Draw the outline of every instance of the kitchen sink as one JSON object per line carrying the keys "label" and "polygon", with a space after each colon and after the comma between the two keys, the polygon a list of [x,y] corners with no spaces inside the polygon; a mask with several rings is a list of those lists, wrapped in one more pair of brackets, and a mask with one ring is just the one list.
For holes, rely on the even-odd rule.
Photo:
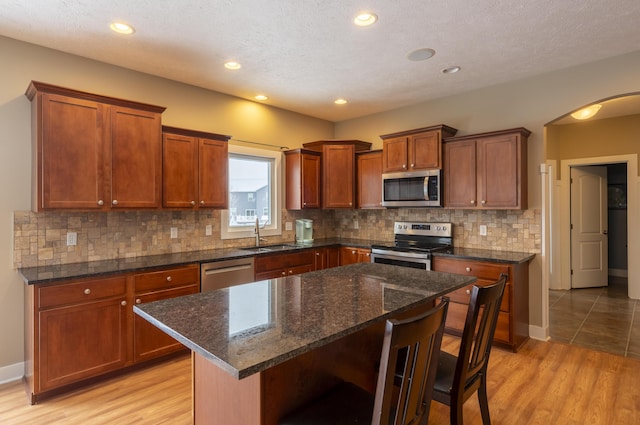
{"label": "kitchen sink", "polygon": [[279,251],[288,250],[299,247],[298,245],[290,244],[276,244],[274,245],[268,245],[257,247],[252,247],[240,248],[240,249],[257,253],[261,253]]}

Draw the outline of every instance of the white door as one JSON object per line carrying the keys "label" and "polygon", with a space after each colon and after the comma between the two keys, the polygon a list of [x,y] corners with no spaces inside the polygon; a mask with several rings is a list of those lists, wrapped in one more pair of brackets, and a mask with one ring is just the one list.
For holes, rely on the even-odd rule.
{"label": "white door", "polygon": [[605,166],[585,166],[581,167],[571,167],[571,266],[572,270],[571,287],[576,288],[599,287],[608,285],[608,251],[607,228],[607,170]]}

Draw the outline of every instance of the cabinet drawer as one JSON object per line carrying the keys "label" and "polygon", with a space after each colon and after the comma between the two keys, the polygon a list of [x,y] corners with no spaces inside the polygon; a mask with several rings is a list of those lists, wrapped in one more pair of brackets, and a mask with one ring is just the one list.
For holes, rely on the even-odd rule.
{"label": "cabinet drawer", "polygon": [[199,282],[199,270],[197,264],[184,267],[176,268],[140,274],[134,276],[135,293],[141,293],[166,288],[191,284]]}
{"label": "cabinet drawer", "polygon": [[259,256],[255,258],[255,268],[256,274],[275,270],[286,269],[306,265],[313,267],[314,261],[314,257],[313,250],[305,250],[305,251],[288,254],[279,254],[275,255]]}
{"label": "cabinet drawer", "polygon": [[[468,305],[471,297],[471,293],[473,285],[469,285],[465,287],[452,292],[447,295],[450,299],[452,301],[459,303]],[[500,308],[501,311],[508,312],[510,311],[511,299],[511,284],[506,284]],[[478,281],[475,283],[479,286],[484,286],[493,283],[493,281]]]}
{"label": "cabinet drawer", "polygon": [[474,276],[480,279],[484,279],[496,282],[502,272],[507,275],[507,280],[510,281],[511,277],[509,273],[510,269],[509,265],[471,261],[473,260],[466,260],[445,258],[434,256],[432,259],[433,265],[432,269],[436,271],[454,273],[458,274]]}
{"label": "cabinet drawer", "polygon": [[[445,327],[448,332],[460,335],[463,330],[468,308],[468,305],[451,302],[448,308]],[[511,340],[510,337],[510,318],[509,313],[501,311],[499,313],[494,336],[494,340],[497,341],[509,344]]]}
{"label": "cabinet drawer", "polygon": [[41,309],[71,304],[78,304],[111,297],[126,296],[126,277],[113,277],[115,278],[96,279],[81,281],[72,283],[48,286],[38,288],[39,308]]}

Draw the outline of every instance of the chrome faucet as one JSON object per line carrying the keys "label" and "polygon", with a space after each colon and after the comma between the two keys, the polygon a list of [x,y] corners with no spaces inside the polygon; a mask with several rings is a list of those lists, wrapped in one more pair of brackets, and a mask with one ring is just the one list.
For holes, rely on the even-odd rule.
{"label": "chrome faucet", "polygon": [[[260,229],[261,227],[259,222],[259,218],[256,216],[255,227],[255,231],[254,229],[256,240],[256,247],[260,247],[260,242],[262,241],[266,241],[266,239],[260,237]],[[263,229],[266,225],[268,221],[265,221],[265,222],[262,226]]]}

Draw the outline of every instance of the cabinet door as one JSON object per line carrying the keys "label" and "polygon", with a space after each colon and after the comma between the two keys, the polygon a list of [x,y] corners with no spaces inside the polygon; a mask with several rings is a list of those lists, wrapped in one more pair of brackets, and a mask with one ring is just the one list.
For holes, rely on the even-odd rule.
{"label": "cabinet door", "polygon": [[[138,362],[168,354],[185,348],[183,345],[167,334],[138,315],[134,315],[134,361]],[[138,295],[136,296],[135,303],[137,304],[167,299],[197,293],[199,292],[199,284],[179,287]]]}
{"label": "cabinet door", "polygon": [[357,190],[358,208],[381,208],[382,198],[382,152],[378,152],[363,154],[358,154],[357,159],[357,177],[358,185]]}
{"label": "cabinet door", "polygon": [[111,128],[111,202],[113,208],[158,208],[161,204],[162,153],[161,146],[162,140],[160,114],[121,107],[110,106]]}
{"label": "cabinet door", "polygon": [[327,247],[323,248],[319,248],[314,250],[315,261],[314,264],[314,270],[320,270],[328,268],[336,267],[340,265],[340,248],[336,247]]}
{"label": "cabinet door", "polygon": [[415,170],[437,168],[441,168],[442,164],[441,159],[441,137],[439,131],[433,131],[411,136],[409,146],[409,170]]}
{"label": "cabinet door", "polygon": [[477,204],[476,191],[476,141],[463,141],[459,142],[445,143],[444,150],[444,206],[451,208],[459,207],[462,208],[475,208]]}
{"label": "cabinet door", "polygon": [[478,140],[477,144],[478,188],[478,196],[481,207],[498,209],[511,208],[522,208],[521,203],[523,199],[521,191],[526,183],[521,181],[521,167],[522,162],[517,135],[502,135]]}
{"label": "cabinet door", "polygon": [[196,205],[198,176],[197,175],[198,151],[198,146],[194,137],[165,133],[163,136],[163,206],[170,208],[192,208]]}
{"label": "cabinet door", "polygon": [[301,208],[320,208],[321,204],[320,197],[321,171],[321,165],[320,156],[303,153],[301,157],[302,197],[303,203]]}
{"label": "cabinet door", "polygon": [[223,209],[228,207],[228,144],[225,142],[206,139],[199,139],[199,206],[209,208],[221,208]]}
{"label": "cabinet door", "polygon": [[324,145],[322,158],[323,164],[323,208],[354,208],[355,161],[355,149],[353,145]]}
{"label": "cabinet door", "polygon": [[51,94],[42,94],[41,122],[39,126],[37,153],[39,173],[41,180],[37,182],[37,199],[33,206],[37,209],[54,209],[58,208],[85,209],[100,209],[104,203],[110,202],[105,197],[104,162],[106,130],[105,106],[99,103]]}
{"label": "cabinet door", "polygon": [[400,137],[383,140],[383,172],[387,172],[406,171],[408,166],[407,162],[408,158],[408,137]]}
{"label": "cabinet door", "polygon": [[127,310],[125,298],[121,297],[41,311],[39,315],[40,338],[38,346],[40,351],[39,364],[39,389],[43,391],[81,380],[123,367],[127,361]]}

